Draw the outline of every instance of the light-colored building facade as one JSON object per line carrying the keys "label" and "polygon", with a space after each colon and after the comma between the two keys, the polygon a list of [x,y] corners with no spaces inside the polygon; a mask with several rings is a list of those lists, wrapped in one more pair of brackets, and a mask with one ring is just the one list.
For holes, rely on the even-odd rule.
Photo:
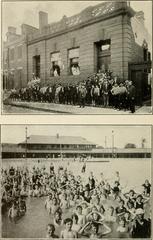
{"label": "light-colored building facade", "polygon": [[5,159],[17,159],[28,158],[32,159],[43,158],[55,159],[80,158],[81,156],[93,158],[98,158],[103,160],[113,158],[121,158],[126,159],[130,158],[132,159],[136,158],[140,159],[145,158],[151,158],[151,149],[143,147],[139,148],[135,147],[131,147],[119,148],[103,148],[102,146],[98,146],[94,143],[93,143],[82,137],[76,136],[59,136],[57,133],[57,136],[36,135],[32,135],[28,137],[25,141],[18,144],[2,144],[2,158],[5,162]]}
{"label": "light-colored building facade", "polygon": [[44,12],[39,12],[39,30],[29,26],[24,32],[22,29],[22,35],[15,42],[11,41],[4,46],[4,53],[9,45],[9,52],[11,47],[17,47],[22,41],[23,54],[23,58],[21,62],[15,60],[16,67],[9,61],[8,69],[4,64],[4,71],[10,72],[12,68],[16,68],[23,67],[23,77],[17,76],[14,79],[14,87],[25,87],[28,80],[32,78],[33,73],[41,79],[42,85],[52,85],[55,83],[76,83],[81,80],[85,80],[90,75],[101,70],[109,70],[121,80],[132,79],[137,87],[139,96],[141,97],[143,89],[148,87],[148,77],[151,67],[151,58],[150,53],[151,49],[151,39],[144,24],[144,16],[143,12],[136,12],[130,7],[129,2],[104,2],[92,7],[85,8],[81,13],[71,17],[63,16],[60,22],[48,24],[48,14]]}

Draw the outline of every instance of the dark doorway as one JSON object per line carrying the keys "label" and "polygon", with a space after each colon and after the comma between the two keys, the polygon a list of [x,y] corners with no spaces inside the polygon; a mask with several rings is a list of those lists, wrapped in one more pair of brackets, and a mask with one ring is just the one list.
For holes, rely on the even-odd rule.
{"label": "dark doorway", "polygon": [[96,66],[97,73],[99,70],[104,71],[108,71],[110,69],[111,59],[111,40],[109,39],[107,40],[102,40],[98,42],[95,43],[96,47],[97,63],[97,68]]}
{"label": "dark doorway", "polygon": [[8,89],[8,75],[4,73],[3,76],[3,87],[4,91],[6,89]]}
{"label": "dark doorway", "polygon": [[40,55],[36,55],[38,56],[34,56],[33,59],[33,71],[35,75],[35,76],[40,78]]}
{"label": "dark doorway", "polygon": [[141,106],[145,101],[145,104],[148,104],[148,107],[151,103],[151,83],[150,83],[148,78],[151,71],[151,63],[133,63],[129,64],[129,79],[133,81],[133,83],[136,88],[136,104]]}
{"label": "dark doorway", "polygon": [[136,88],[136,104],[141,106],[142,104],[142,97],[143,99],[142,94],[142,71],[140,70],[132,70],[131,73],[131,79],[133,83],[133,84]]}

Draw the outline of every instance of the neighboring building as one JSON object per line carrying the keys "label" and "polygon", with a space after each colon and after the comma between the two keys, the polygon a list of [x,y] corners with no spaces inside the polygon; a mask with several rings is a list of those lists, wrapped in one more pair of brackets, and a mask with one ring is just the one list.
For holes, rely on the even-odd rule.
{"label": "neighboring building", "polygon": [[[39,30],[33,31],[27,34],[27,79],[31,79],[34,72],[36,76],[40,77],[42,85],[52,84],[61,82],[64,83],[76,83],[81,80],[86,78],[91,74],[100,70],[108,70],[112,71],[114,76],[118,76],[120,80],[132,79],[137,88],[137,92],[139,99],[143,99],[146,95],[151,83],[148,80],[148,76],[151,71],[151,39],[144,25],[144,15],[142,11],[136,13],[130,6],[128,1],[119,2],[113,1],[111,2],[104,2],[95,6],[91,6],[85,9],[80,13],[71,17],[64,16],[59,22],[48,24],[48,14],[44,12],[39,12]],[[22,86],[18,83],[18,87]]]}
{"label": "neighboring building", "polygon": [[21,29],[21,35],[17,34],[16,32],[16,28],[10,26],[8,27],[8,31],[6,35],[7,36],[7,40],[3,43],[3,90],[8,89],[17,88],[17,89],[28,86],[27,85],[28,79],[27,71],[28,73],[28,57],[27,59],[28,54],[27,39],[27,35],[31,33],[31,32],[35,32],[39,30],[35,28],[26,24],[22,24]]}
{"label": "neighboring building", "polygon": [[2,144],[2,159],[17,159],[23,160],[25,158],[39,159],[43,158],[48,159],[60,159],[73,158],[88,157],[93,160],[94,158],[98,158],[103,161],[110,158],[124,158],[122,159],[131,158],[151,158],[151,149],[147,148],[125,148],[121,149],[115,148],[114,149],[110,148],[100,148],[95,144],[81,137],[67,136],[48,136],[32,135],[27,138],[27,141],[22,142],[18,144]]}

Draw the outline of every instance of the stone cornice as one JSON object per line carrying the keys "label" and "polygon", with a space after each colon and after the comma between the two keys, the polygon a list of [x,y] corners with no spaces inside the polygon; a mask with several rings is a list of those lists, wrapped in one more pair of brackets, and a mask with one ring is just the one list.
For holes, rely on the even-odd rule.
{"label": "stone cornice", "polygon": [[101,15],[101,16],[90,19],[88,21],[84,22],[82,22],[74,26],[70,27],[67,28],[54,33],[48,34],[43,34],[39,36],[37,36],[37,38],[31,40],[27,40],[27,44],[30,45],[44,40],[48,40],[48,39],[56,37],[79,29],[105,20],[121,15],[126,14],[130,16],[130,17],[134,16],[135,13],[133,9],[129,7],[125,7],[127,8],[122,8],[116,9],[113,11],[107,14]]}

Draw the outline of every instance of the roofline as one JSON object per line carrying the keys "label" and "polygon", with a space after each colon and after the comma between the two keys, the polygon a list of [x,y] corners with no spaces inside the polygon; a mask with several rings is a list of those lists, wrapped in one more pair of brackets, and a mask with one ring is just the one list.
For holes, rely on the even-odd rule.
{"label": "roofline", "polygon": [[37,28],[31,25],[24,23],[22,23],[21,26],[24,25],[31,27],[37,30],[39,30],[39,28]]}
{"label": "roofline", "polygon": [[[88,142],[89,143],[63,143],[65,142],[61,143],[62,142],[56,143],[42,143],[34,142],[30,143],[32,142],[29,143],[27,142],[27,145],[35,144],[39,145],[37,144],[46,145],[61,145],[59,144],[63,145],[67,144],[65,145],[92,145],[96,146],[96,144]],[[24,142],[19,143],[18,145],[22,145],[26,144],[25,140]]]}
{"label": "roofline", "polygon": [[42,137],[46,138],[45,137],[49,138],[50,137],[54,137],[54,138],[59,140],[59,142],[57,143],[44,143],[38,142],[40,143],[36,142],[28,142],[28,140],[27,138],[27,143],[26,144],[26,140],[22,142],[18,143],[17,144],[17,145],[30,144],[34,144],[49,145],[54,144],[56,145],[61,144],[65,144],[64,142],[62,143],[60,141],[62,137],[66,138],[65,137],[69,138],[73,137],[71,138],[80,138],[85,140],[86,141],[88,142],[86,143],[67,143],[70,145],[74,145],[74,144],[78,145],[76,144],[83,145],[94,145],[94,146],[98,145],[89,141],[85,138],[80,136],[62,136],[62,135],[57,138],[56,134],[55,136],[43,135],[30,135],[28,138],[31,138],[32,136],[36,136],[37,138]]}
{"label": "roofline", "polygon": [[68,28],[55,33],[47,34],[49,35],[44,35],[32,40],[28,40],[27,43],[27,45],[33,45],[31,44],[35,43],[59,36],[69,32],[71,32],[85,27],[109,18],[112,18],[119,15],[124,15],[130,13],[131,16],[134,16],[135,12],[131,7],[127,7],[127,8],[118,9],[112,12],[105,15],[100,16],[93,19],[90,19],[86,22],[84,22]]}

